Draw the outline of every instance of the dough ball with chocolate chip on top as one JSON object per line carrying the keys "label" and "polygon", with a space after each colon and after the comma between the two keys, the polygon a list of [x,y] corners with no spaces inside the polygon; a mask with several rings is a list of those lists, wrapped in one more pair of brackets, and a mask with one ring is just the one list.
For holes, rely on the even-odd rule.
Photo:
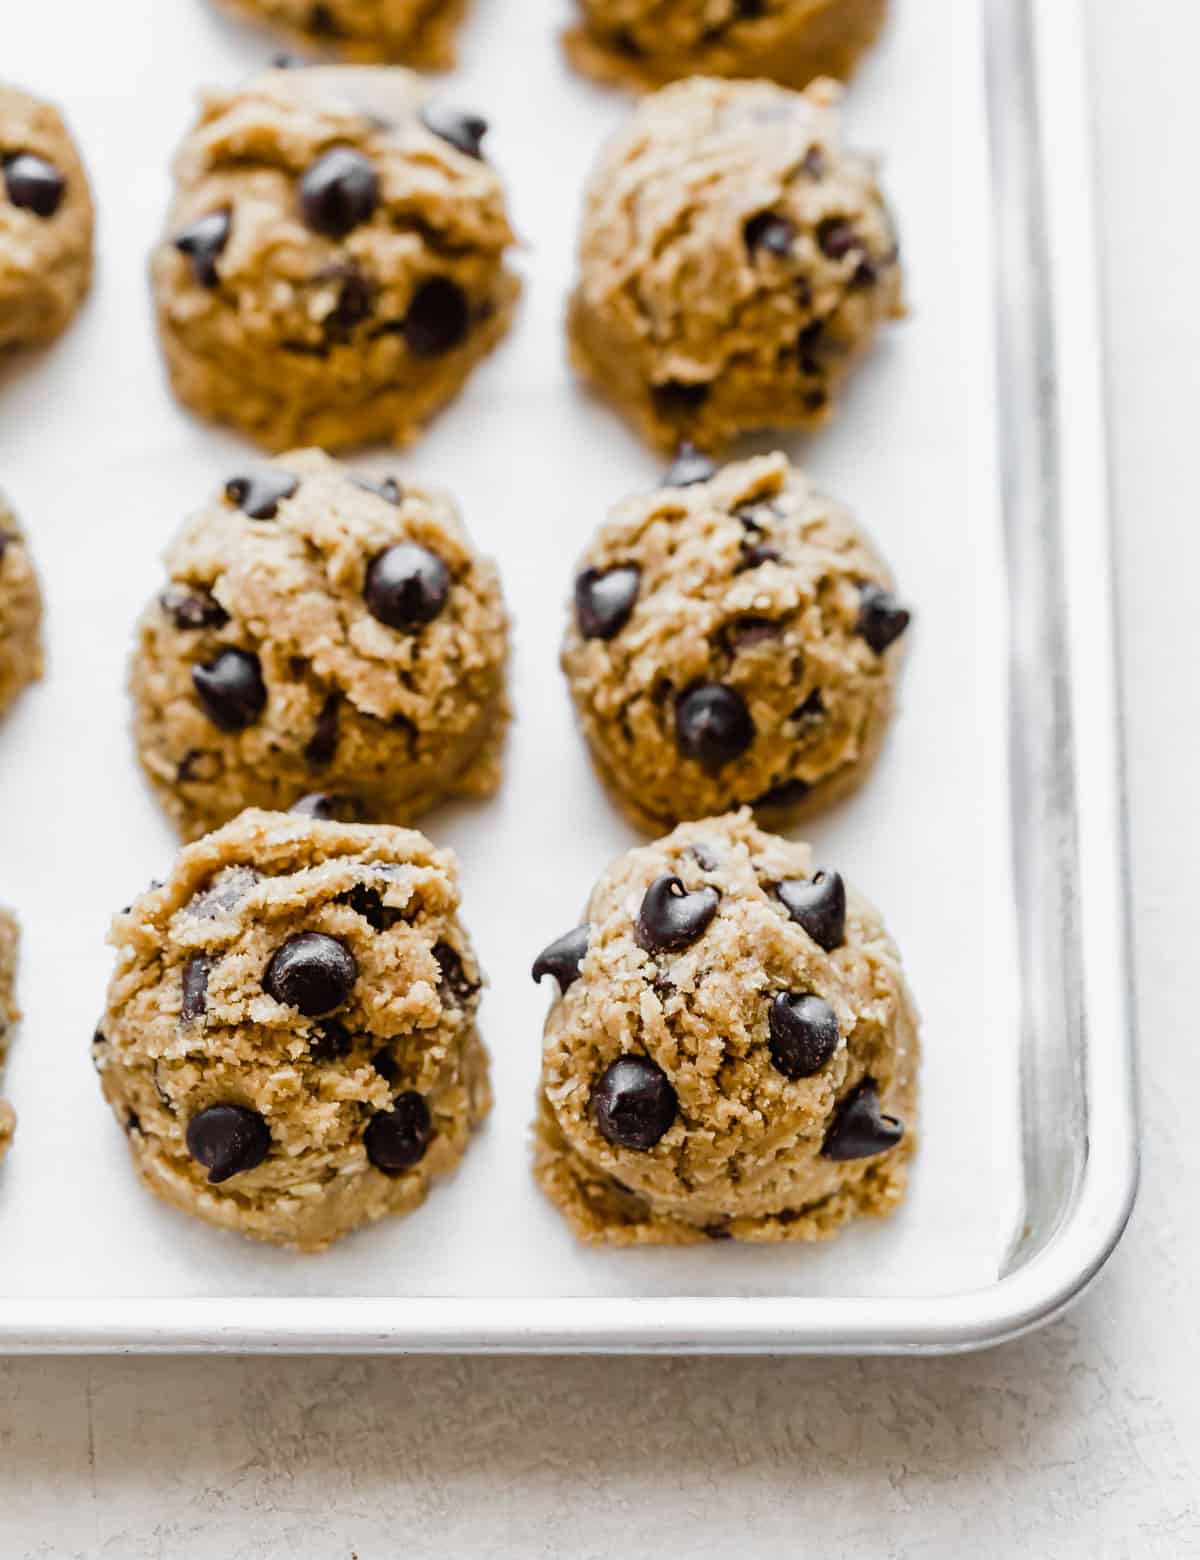
{"label": "dough ball with chocolate chip on top", "polygon": [[554,999],[546,1024],[535,1138],[535,1176],[580,1240],[611,1245],[699,1243],[732,1238],[752,1242],[808,1241],[828,1237],[855,1216],[891,1214],[903,1195],[916,1126],[918,1023],[898,954],[877,912],[806,846],[762,832],[746,811],[682,825],[666,838],[622,856],[594,889],[582,925],[552,943],[534,966],[534,978],[553,977]]}
{"label": "dough ball with chocolate chip on top", "polygon": [[578,69],[598,79],[643,88],[694,75],[769,78],[791,87],[802,87],[821,74],[846,79],[862,53],[874,42],[885,18],[888,0],[576,0],[581,20],[565,37],[569,56]]}
{"label": "dough ball with chocolate chip on top", "polygon": [[578,566],[562,660],[581,725],[600,775],[628,818],[651,833],[677,822],[749,803],[774,827],[821,808],[853,789],[868,771],[888,728],[909,612],[894,595],[890,570],[845,509],[822,495],[781,453],[716,468],[693,451],[684,451],[658,491],[617,505]]}
{"label": "dough ball with chocolate chip on top", "polygon": [[87,177],[74,141],[56,108],[14,88],[0,85],[0,351],[44,343],[58,336],[74,316],[90,285],[93,266],[93,205]]}
{"label": "dough ball with chocolate chip on top", "polygon": [[13,511],[0,492],[0,716],[10,707],[20,692],[42,675],[43,661],[41,629],[43,612],[41,590],[25,537]]}
{"label": "dough ball with chocolate chip on top", "polygon": [[234,92],[210,92],[176,160],[176,193],[151,266],[161,339],[174,392],[192,411],[233,426],[272,451],[307,442],[331,449],[377,442],[406,445],[452,397],[508,328],[519,287],[504,258],[512,240],[502,184],[484,153],[485,121],[432,98],[422,79],[402,70],[315,68],[271,71]]}
{"label": "dough ball with chocolate chip on top", "polygon": [[143,1182],[166,1202],[210,1223],[274,1243],[319,1250],[361,1225],[417,1208],[434,1179],[453,1170],[490,1107],[487,1059],[475,1022],[482,977],[461,919],[455,862],[415,831],[252,811],[183,851],[165,883],[153,887],[113,920],[117,964],[92,1049],[101,1084]]}
{"label": "dough ball with chocolate chip on top", "polygon": [[395,61],[418,69],[445,70],[455,63],[455,36],[467,10],[467,0],[220,0],[226,8],[281,30],[288,38],[306,48],[333,52],[350,61]]}
{"label": "dough ball with chocolate chip on top", "polygon": [[681,439],[718,451],[741,433],[767,428],[813,428],[827,419],[847,370],[869,350],[883,325],[904,313],[896,234],[871,160],[843,146],[836,84],[823,79],[799,94],[764,81],[738,82],[696,78],[665,88],[644,100],[602,155],[588,189],[580,241],[578,281],[568,309],[571,355],[578,372],[651,443],[671,451]]}
{"label": "dough ball with chocolate chip on top", "polygon": [[251,806],[285,810],[300,801],[316,817],[406,823],[445,798],[490,796],[500,781],[500,757],[508,715],[505,691],[507,624],[498,575],[472,548],[449,496],[416,483],[359,478],[319,451],[300,451],[269,463],[247,463],[183,529],[166,555],[167,581],[141,618],[131,673],[137,755],[156,793],[184,837],[193,839]]}

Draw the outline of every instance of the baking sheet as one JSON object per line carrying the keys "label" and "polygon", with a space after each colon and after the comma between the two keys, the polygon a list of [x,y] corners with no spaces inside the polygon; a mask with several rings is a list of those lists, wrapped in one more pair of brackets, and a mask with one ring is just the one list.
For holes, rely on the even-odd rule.
{"label": "baking sheet", "polygon": [[[841,419],[814,441],[785,443],[873,531],[916,610],[897,726],[876,772],[860,796],[808,827],[821,854],[880,904],[901,947],[924,1019],[923,1127],[907,1205],[892,1222],[862,1224],[823,1248],[713,1248],[620,1253],[580,1249],[531,1183],[527,1139],[547,996],[529,981],[529,962],[545,942],[572,924],[597,872],[637,839],[606,802],[576,734],[556,655],[575,559],[611,501],[652,484],[661,467],[609,412],[577,391],[565,367],[561,323],[583,180],[596,149],[626,113],[625,99],[572,77],[558,55],[558,0],[479,0],[443,96],[490,118],[489,153],[509,183],[527,289],[513,334],[413,452],[355,461],[363,471],[409,473],[453,488],[477,543],[498,559],[515,624],[512,688],[516,714],[502,793],[489,804],[440,810],[422,825],[462,860],[465,914],[491,982],[480,1018],[493,1058],[497,1110],[460,1170],[414,1217],[359,1234],[319,1258],[276,1252],[218,1233],[157,1205],[137,1184],[88,1062],[88,1045],[108,975],[107,917],[168,864],[175,844],[132,762],[123,679],[134,618],[161,578],[158,556],[176,527],[251,453],[241,441],[197,424],[169,400],[157,357],[144,268],[169,192],[167,165],[202,83],[236,82],[270,58],[274,42],[193,0],[41,0],[6,31],[3,76],[61,103],[81,144],[99,200],[99,262],[94,297],[63,342],[0,373],[0,478],[26,523],[48,596],[48,676],[0,729],[0,901],[17,906],[25,928],[20,1027],[4,1084],[21,1117],[15,1147],[0,1176],[0,1301],[108,1301],[137,1297],[273,1300],[282,1339],[292,1297],[938,1296],[994,1283],[1021,1211],[1017,998],[1006,733],[1006,604],[996,465],[990,223],[980,6],[960,0],[898,0],[892,25],[847,98],[851,138],[880,152],[903,240],[912,310],[850,387]],[[210,1306],[214,1333],[233,1309]]]}

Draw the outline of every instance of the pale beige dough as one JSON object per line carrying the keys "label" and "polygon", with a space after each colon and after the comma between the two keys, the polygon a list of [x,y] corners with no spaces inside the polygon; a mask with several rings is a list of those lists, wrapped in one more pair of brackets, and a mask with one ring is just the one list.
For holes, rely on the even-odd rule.
{"label": "pale beige dough", "polygon": [[[823,495],[780,453],[726,466],[707,480],[619,503],[580,562],[562,661],[582,727],[601,777],[630,820],[653,834],[677,821],[754,803],[774,825],[817,811],[859,784],[879,751],[892,711],[907,614],[891,596],[891,571],[845,509]],[[714,688],[735,713],[729,754],[717,763],[688,749],[689,712],[696,689]],[[592,633],[580,598],[598,575],[601,582],[627,577],[634,592],[624,621],[610,635]],[[890,593],[896,638],[880,651],[864,635],[864,603],[876,590]]]}
{"label": "pale beige dough", "polygon": [[[118,959],[92,1052],[101,1083],[143,1182],[162,1199],[203,1220],[260,1239],[316,1251],[363,1224],[416,1209],[435,1178],[453,1171],[490,1106],[486,1056],[475,1021],[482,977],[460,917],[455,861],[415,831],[325,822],[254,810],[181,853],[165,884],[153,887],[114,919],[111,935]],[[308,932],[334,938],[353,958],[357,977],[336,1011],[312,1019],[269,993],[264,984],[272,958],[290,938]],[[228,1104],[260,1116],[270,1138],[264,1159],[216,1184],[188,1148],[188,1124],[203,1111]],[[414,1092],[423,1099],[430,1126],[424,1156],[400,1173],[385,1173],[372,1162],[365,1137],[374,1119]],[[207,982],[185,1012],[184,990],[199,959],[207,966]]]}
{"label": "pale beige dough", "polygon": [[565,35],[569,57],[579,69],[596,78],[642,88],[693,75],[772,78],[790,87],[802,87],[820,74],[844,79],[850,75],[860,55],[874,42],[887,13],[887,0],[766,0],[752,7],[739,0],[578,0],[581,21]]}
{"label": "pale beige dough", "polygon": [[[11,1032],[21,1016],[15,1000],[15,992],[19,928],[15,915],[0,907],[0,1069],[4,1064]],[[12,1142],[16,1126],[16,1116],[11,1104],[0,1097],[0,1161],[4,1157]]]}
{"label": "pale beige dough", "polygon": [[822,79],[800,94],[765,82],[736,82],[697,78],[666,87],[643,101],[602,154],[588,187],[579,248],[579,277],[567,311],[571,356],[577,371],[652,443],[670,451],[683,439],[717,451],[741,433],[763,428],[816,427],[830,416],[836,392],[849,369],[871,346],[883,324],[904,314],[896,232],[870,159],[844,148],[840,134],[837,85]]}
{"label": "pale beige dough", "polygon": [[[270,71],[235,92],[210,92],[176,159],[176,193],[151,267],[161,341],[175,394],[192,411],[233,426],[272,451],[307,442],[329,449],[379,442],[406,445],[460,389],[472,370],[508,330],[519,286],[504,257],[513,241],[500,180],[483,156],[471,156],[426,126],[429,87],[410,72],[319,68]],[[375,195],[356,207],[352,226],[337,236],[316,229],[303,201],[306,175],[332,153],[358,158],[359,177],[375,179]],[[195,223],[225,221],[224,238],[196,256]]]}
{"label": "pale beige dough", "polygon": [[39,583],[24,535],[13,511],[0,492],[0,715],[8,708],[23,689],[42,675],[43,659],[41,636],[42,601]]}
{"label": "pale beige dough", "polygon": [[[902,1198],[915,1139],[918,1049],[917,1017],[897,951],[874,908],[849,890],[843,942],[828,953],[790,917],[774,890],[778,882],[812,877],[815,859],[809,846],[762,833],[744,812],[682,825],[663,841],[627,853],[600,880],[587,907],[588,947],[578,976],[554,1002],[547,1021],[535,1145],[536,1178],[582,1241],[618,1245],[698,1242],[729,1237],[757,1243],[827,1238],[854,1216],[891,1214]],[[593,1101],[598,1081],[614,1060],[629,1055],[648,1057],[664,1072],[678,1099],[674,1120],[659,1141],[648,1149],[615,1146],[598,1130]],[[840,1033],[837,1050],[817,1074],[793,1080],[780,1073],[771,1056],[768,1012],[779,992],[817,995],[833,1009]],[[644,953],[634,934],[647,887],[663,874],[676,875],[688,892],[715,887],[720,896],[716,914],[700,938],[678,953]],[[836,1160],[821,1153],[848,1099],[870,1079],[883,1114],[904,1131],[893,1147],[862,1157]]]}
{"label": "pale beige dough", "polygon": [[[93,206],[87,176],[72,137],[56,108],[13,87],[0,85],[0,351],[44,343],[58,336],[73,317],[90,286],[93,264]],[[53,210],[40,211],[22,195],[20,205],[14,199],[10,179],[15,159],[28,155],[50,165],[63,182]]]}
{"label": "pale beige dough", "polygon": [[[169,583],[148,605],[140,624],[131,671],[136,748],[145,773],[184,838],[194,838],[251,806],[284,809],[313,791],[335,797],[335,809],[366,820],[408,822],[446,797],[483,797],[496,790],[508,713],[505,692],[507,621],[496,569],[472,550],[452,500],[444,493],[405,480],[395,491],[399,502],[363,487],[342,465],[318,451],[299,451],[245,468],[263,482],[296,482],[270,519],[254,519],[224,490],[186,525],[165,556]],[[397,629],[373,615],[364,593],[373,561],[393,547],[414,542],[439,558],[450,576],[444,604],[431,622]],[[239,730],[222,729],[202,699],[196,676],[231,649],[256,659],[263,690],[260,710]]]}
{"label": "pale beige dough", "polygon": [[455,63],[455,35],[467,9],[466,0],[220,0],[227,8],[280,29],[288,38],[307,48],[333,51],[349,60],[364,61],[390,60],[421,69],[446,70]]}

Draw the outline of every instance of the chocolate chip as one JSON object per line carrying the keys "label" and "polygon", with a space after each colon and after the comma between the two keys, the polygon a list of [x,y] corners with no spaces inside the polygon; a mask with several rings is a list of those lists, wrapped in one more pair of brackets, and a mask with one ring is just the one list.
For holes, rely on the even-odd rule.
{"label": "chocolate chip", "polygon": [[353,807],[348,798],[340,797],[332,793],[309,793],[295,802],[289,810],[292,814],[313,819],[317,821],[332,821],[344,818],[353,813]]}
{"label": "chocolate chip", "polygon": [[186,1145],[191,1156],[207,1170],[209,1184],[219,1184],[234,1176],[254,1169],[266,1158],[271,1142],[269,1130],[263,1116],[251,1109],[231,1104],[216,1104],[200,1112],[189,1121],[186,1131]]}
{"label": "chocolate chip", "polygon": [[434,357],[443,355],[461,344],[468,331],[469,313],[466,295],[456,282],[446,277],[433,277],[420,285],[412,297],[401,328],[410,351],[417,357]]}
{"label": "chocolate chip", "polygon": [[358,975],[356,960],[341,941],[321,933],[305,932],[292,936],[274,953],[265,973],[263,985],[267,993],[283,1005],[295,1007],[308,1018],[329,1015],[349,997]]}
{"label": "chocolate chip", "polygon": [[719,864],[719,854],[709,845],[697,842],[689,845],[688,852],[700,867],[702,871],[709,872],[715,871]]}
{"label": "chocolate chip", "polygon": [[757,808],[766,809],[788,807],[797,805],[808,797],[812,788],[810,782],[798,777],[794,777],[773,785],[754,800],[751,805]]}
{"label": "chocolate chip", "polygon": [[786,880],[776,885],[775,892],[791,918],[827,953],[843,945],[845,939],[846,897],[843,880],[837,871],[820,869],[808,880],[800,879]]}
{"label": "chocolate chip", "polygon": [[335,757],[338,743],[338,726],[341,695],[335,691],[328,694],[324,702],[312,734],[304,749],[304,757],[311,766],[319,768],[329,765]]}
{"label": "chocolate chip", "polygon": [[352,1048],[353,1038],[342,1024],[335,1020],[329,1020],[316,1026],[315,1032],[309,1043],[309,1054],[313,1061],[324,1063],[346,1056]]}
{"label": "chocolate chip", "polygon": [[684,440],[679,446],[673,463],[663,477],[662,486],[669,488],[682,488],[706,482],[716,475],[717,465],[689,442]]}
{"label": "chocolate chip", "polygon": [[675,739],[680,753],[714,771],[737,758],[752,745],[756,730],[744,699],[736,690],[722,684],[709,682],[693,685],[680,696],[675,705]]}
{"label": "chocolate chip", "polygon": [[808,150],[800,166],[806,175],[815,180],[821,180],[827,171],[827,160],[823,149],[817,145],[813,145]]}
{"label": "chocolate chip", "polygon": [[365,884],[360,883],[338,897],[338,902],[347,905],[370,924],[375,931],[382,932],[390,929],[405,918],[403,912],[393,907],[385,905],[379,892]]}
{"label": "chocolate chip", "polygon": [[547,973],[557,980],[561,995],[579,976],[581,963],[588,950],[590,935],[590,925],[585,923],[555,940],[540,953],[532,967],[532,977],[535,983],[539,983]]}
{"label": "chocolate chip", "polygon": [[743,237],[747,248],[752,255],[761,250],[782,258],[790,257],[796,234],[796,229],[791,221],[776,213],[768,211],[756,214],[743,225]]}
{"label": "chocolate chip", "polygon": [[192,667],[192,679],[195,690],[207,716],[220,730],[232,733],[245,729],[254,723],[262,712],[267,702],[267,694],[258,657],[252,653],[232,648],[222,650],[212,661]]}
{"label": "chocolate chip", "polygon": [[713,1241],[728,1241],[734,1238],[725,1223],[711,1223],[701,1227],[706,1238]]}
{"label": "chocolate chip", "polygon": [[590,1106],[596,1126],[604,1138],[615,1146],[644,1151],[654,1147],[673,1124],[677,1111],[676,1092],[662,1069],[647,1056],[626,1055],[613,1062],[601,1076],[592,1092]]}
{"label": "chocolate chip", "polygon": [[196,219],[177,233],[172,240],[175,248],[190,260],[194,277],[198,284],[208,289],[216,288],[219,281],[217,262],[224,250],[231,232],[232,220],[230,209],[226,208]]}
{"label": "chocolate chip", "polygon": [[488,121],[478,115],[462,112],[430,102],[422,111],[420,117],[422,122],[431,133],[450,144],[465,155],[477,159],[482,159],[482,143],[488,129]]}
{"label": "chocolate chip", "polygon": [[66,188],[65,178],[53,164],[32,153],[21,152],[3,158],[3,169],[8,198],[15,207],[28,210],[42,219],[51,217],[59,210]]}
{"label": "chocolate chip", "polygon": [[178,784],[189,784],[195,782],[206,782],[216,778],[222,770],[222,763],[219,755],[208,750],[189,749],[176,766],[176,779]]}
{"label": "chocolate chip", "polygon": [[175,627],[181,631],[197,631],[207,627],[218,628],[229,621],[228,614],[216,599],[207,591],[171,584],[159,596],[160,607],[171,619]]}
{"label": "chocolate chip", "polygon": [[396,1060],[385,1046],[374,1053],[371,1059],[372,1067],[388,1084],[394,1084],[399,1074],[399,1070]]}
{"label": "chocolate chip", "polygon": [[322,319],[322,331],[325,342],[331,345],[344,344],[349,341],[355,328],[372,315],[372,291],[368,281],[359,273],[351,268],[342,281],[334,308]]}
{"label": "chocolate chip", "polygon": [[251,519],[266,521],[276,518],[278,504],[292,497],[299,487],[299,479],[289,472],[268,468],[253,474],[231,478],[226,482],[224,490],[227,500],[240,509]]}
{"label": "chocolate chip", "polygon": [[443,560],[430,550],[415,543],[405,542],[394,545],[375,557],[368,567],[363,594],[368,610],[379,621],[396,630],[407,631],[432,621],[442,611],[448,598],[451,582],[449,570]]}
{"label": "chocolate chip", "polygon": [[840,1041],[840,1031],[836,1015],[831,1006],[815,994],[779,992],[769,1008],[770,1054],[775,1068],[791,1081],[806,1078],[821,1070],[836,1052]]}
{"label": "chocolate chip", "polygon": [[124,1130],[127,1135],[141,1131],[141,1123],[138,1115],[133,1109],[128,1109],[124,1121]]}
{"label": "chocolate chip", "polygon": [[856,289],[866,290],[872,287],[877,283],[879,276],[879,267],[872,257],[867,256],[860,261],[851,279],[851,286]]}
{"label": "chocolate chip", "polygon": [[823,371],[819,355],[824,339],[824,321],[816,320],[804,327],[798,335],[796,346],[802,373],[812,376],[820,375]]}
{"label": "chocolate chip", "polygon": [[336,38],[342,36],[342,29],[330,7],[322,0],[318,0],[310,7],[308,25],[308,30],[318,37]]}
{"label": "chocolate chip", "polygon": [[892,592],[873,583],[860,585],[860,608],[855,630],[877,654],[882,655],[907,629],[911,620],[911,613],[901,606]]}
{"label": "chocolate chip", "polygon": [[207,994],[211,963],[207,956],[195,953],[188,960],[183,969],[181,1016],[182,1021],[189,1022],[204,1016],[207,1010]]}
{"label": "chocolate chip", "polygon": [[432,1135],[432,1122],[428,1106],[420,1094],[410,1091],[399,1095],[390,1111],[377,1113],[366,1127],[364,1143],[368,1158],[373,1166],[388,1175],[398,1175],[418,1164],[424,1156]]}
{"label": "chocolate chip", "polygon": [[821,691],[818,687],[812,690],[802,703],[791,712],[789,719],[796,722],[808,721],[817,719],[824,715],[825,711],[824,701]]}
{"label": "chocolate chip", "polygon": [[668,418],[685,416],[700,409],[709,395],[710,385],[704,382],[694,383],[673,380],[652,386],[652,395],[659,413]]}
{"label": "chocolate chip", "polygon": [[432,948],[432,954],[439,967],[441,988],[450,992],[459,1004],[469,1003],[478,993],[480,986],[466,975],[460,954],[447,943],[440,941]]}
{"label": "chocolate chip", "polygon": [[627,563],[605,570],[587,569],[575,581],[574,595],[576,619],[580,634],[586,639],[612,639],[627,623],[638,598],[641,572],[637,565]]}
{"label": "chocolate chip", "polygon": [[402,488],[395,478],[389,476],[377,482],[361,478],[352,479],[355,485],[359,488],[382,498],[393,505],[398,506],[403,502],[404,493]]}
{"label": "chocolate chip", "polygon": [[852,1160],[874,1156],[895,1147],[903,1138],[904,1128],[901,1120],[882,1114],[876,1084],[868,1077],[843,1100],[828,1132],[821,1152],[824,1157],[838,1161]]}
{"label": "chocolate chip", "polygon": [[339,240],[372,217],[379,202],[379,181],[374,166],[363,154],[350,147],[338,146],[327,151],[308,167],[300,180],[299,201],[304,221],[313,231]]}
{"label": "chocolate chip", "polygon": [[769,545],[758,545],[744,549],[735,572],[740,573],[755,569],[768,563],[781,561],[781,552],[776,548]]}
{"label": "chocolate chip", "polygon": [[636,923],[636,941],[643,950],[652,953],[683,950],[702,936],[717,912],[720,896],[717,889],[707,886],[688,893],[679,877],[664,873],[652,882],[644,895]]}
{"label": "chocolate chip", "polygon": [[816,235],[818,246],[827,257],[837,260],[843,258],[852,251],[862,247],[862,241],[849,221],[841,217],[834,216],[823,219],[817,228]]}

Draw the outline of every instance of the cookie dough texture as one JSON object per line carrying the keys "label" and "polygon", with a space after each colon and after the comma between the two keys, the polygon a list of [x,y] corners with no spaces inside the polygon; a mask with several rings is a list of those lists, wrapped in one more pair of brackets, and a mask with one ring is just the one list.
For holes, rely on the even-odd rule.
{"label": "cookie dough texture", "polygon": [[[902,640],[879,651],[863,634],[863,597],[891,586],[890,570],[844,508],[816,491],[804,473],[776,454],[726,466],[707,481],[665,489],[618,504],[581,561],[563,652],[563,667],[596,767],[613,797],[634,824],[654,834],[678,821],[753,803],[774,826],[818,810],[849,792],[864,778],[880,748],[892,715]],[[631,583],[627,617],[593,636],[579,597],[624,577]]]}
{"label": "cookie dough texture", "polygon": [[0,492],[0,715],[4,712],[27,685],[40,677],[43,669],[41,638],[42,602],[38,579],[22,531],[12,510]]}
{"label": "cookie dough texture", "polygon": [[823,79],[799,94],[771,84],[697,78],[665,88],[644,100],[602,155],[588,187],[579,248],[579,276],[567,316],[571,355],[578,372],[652,443],[670,451],[682,440],[717,451],[741,433],[761,428],[815,427],[827,419],[846,371],[871,347],[882,325],[904,313],[896,234],[871,160],[845,148],[840,138],[838,86]]}
{"label": "cookie dough texture", "polygon": [[59,335],[72,318],[90,287],[93,263],[93,207],[87,177],[71,135],[56,108],[17,89],[0,85],[0,351],[48,342]]}
{"label": "cookie dough texture", "polygon": [[[188,524],[165,555],[169,582],[141,618],[131,672],[136,747],[146,775],[184,838],[195,838],[250,806],[285,809],[309,793],[326,793],[337,810],[368,820],[406,823],[446,797],[483,797],[496,790],[508,713],[504,685],[508,626],[496,570],[472,551],[450,497],[412,482],[372,491],[320,451],[301,451],[256,467],[254,478],[236,479]],[[444,601],[431,620],[396,629],[373,614],[366,593],[374,560],[409,544],[427,550],[446,570]],[[244,706],[237,675],[224,709],[223,676],[233,650],[233,672],[248,678],[251,696]],[[270,519],[252,519],[231,492],[253,508],[274,508]],[[294,492],[263,506],[260,496],[294,486]],[[255,479],[249,495],[237,484]]]}
{"label": "cookie dough texture", "polygon": [[873,43],[887,14],[887,0],[768,0],[748,6],[743,0],[578,0],[581,24],[567,32],[566,45],[572,63],[593,77],[639,88],[653,86],[692,75],[772,78],[789,87],[802,87],[821,74],[844,79],[851,73],[860,55]]}
{"label": "cookie dough texture", "polygon": [[[20,1014],[15,1001],[15,985],[19,930],[15,915],[0,907],[0,1069],[3,1065],[12,1028],[19,1020]],[[16,1125],[15,1112],[7,1100],[0,1098],[0,1161],[12,1143]]]}
{"label": "cookie dough texture", "polygon": [[[601,878],[588,905],[589,945],[579,976],[554,1003],[548,1018],[535,1141],[535,1173],[543,1189],[583,1241],[616,1245],[699,1242],[729,1237],[752,1242],[809,1241],[828,1237],[855,1216],[890,1214],[901,1200],[914,1143],[918,1052],[917,1018],[896,950],[874,908],[850,891],[842,945],[827,953],[790,917],[773,890],[781,880],[808,879],[814,869],[810,848],[763,833],[743,814],[685,824],[664,840],[625,855]],[[597,1081],[615,1060],[630,1053],[648,1057],[662,1069],[677,1094],[677,1114],[663,1137],[648,1151],[615,1146],[599,1132],[591,1105]],[[816,994],[834,1009],[841,1037],[834,1056],[814,1075],[790,1081],[772,1063],[768,1015],[774,994],[797,991]],[[714,886],[720,894],[718,911],[700,938],[680,953],[651,955],[639,948],[634,928],[645,891],[664,872],[679,876],[688,892]],[[840,1109],[868,1079],[875,1085],[883,1112],[905,1126],[897,1145],[867,1157],[839,1160],[821,1153]]]}
{"label": "cookie dough texture", "polygon": [[454,36],[467,10],[466,0],[323,0],[224,0],[225,8],[279,29],[290,39],[310,49],[331,50],[351,61],[396,61],[419,69],[448,70],[455,62]]}
{"label": "cookie dough texture", "polygon": [[229,424],[272,451],[307,442],[329,449],[380,442],[404,445],[459,391],[472,369],[507,332],[519,286],[503,259],[513,239],[500,180],[485,158],[431,130],[423,117],[429,90],[420,78],[399,70],[317,68],[271,71],[234,92],[209,92],[176,160],[176,193],[151,267],[160,334],[171,383],[180,401],[202,416]]}
{"label": "cookie dough texture", "polygon": [[[165,1201],[213,1224],[263,1240],[317,1250],[361,1225],[417,1208],[434,1179],[454,1169],[490,1106],[486,1056],[475,1022],[481,976],[459,914],[454,860],[414,831],[325,822],[250,810],[233,824],[183,851],[166,882],[143,895],[112,923],[118,961],[92,1051],[105,1097],[126,1134],[133,1163],[145,1184]],[[272,996],[264,986],[272,958],[290,938],[311,932],[335,939],[354,961],[354,986],[335,1012],[313,1019]],[[215,1184],[188,1148],[187,1127],[199,1114],[221,1104],[260,1115],[270,1137],[262,1162]],[[413,1092],[425,1103],[430,1128],[423,1158],[398,1174],[377,1169],[368,1148],[370,1123]]]}

